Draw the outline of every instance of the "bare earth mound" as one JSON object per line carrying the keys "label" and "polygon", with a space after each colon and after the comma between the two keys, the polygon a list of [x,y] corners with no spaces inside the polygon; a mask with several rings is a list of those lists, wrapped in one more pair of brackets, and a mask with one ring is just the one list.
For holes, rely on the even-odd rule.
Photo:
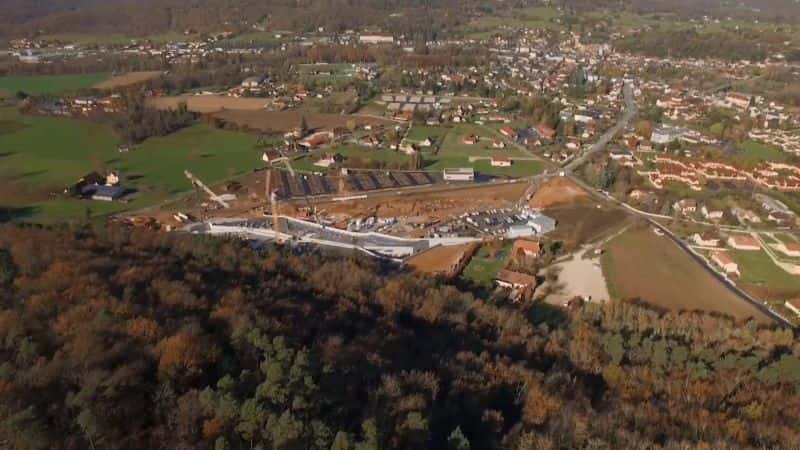
{"label": "bare earth mound", "polygon": [[97,89],[106,90],[129,86],[141,83],[160,77],[162,73],[161,71],[138,71],[116,76],[104,81],[98,83],[93,86]]}
{"label": "bare earth mound", "polygon": [[571,180],[565,177],[554,177],[545,182],[536,192],[531,199],[529,204],[533,208],[542,209],[560,205],[573,203],[588,197],[588,194]]}

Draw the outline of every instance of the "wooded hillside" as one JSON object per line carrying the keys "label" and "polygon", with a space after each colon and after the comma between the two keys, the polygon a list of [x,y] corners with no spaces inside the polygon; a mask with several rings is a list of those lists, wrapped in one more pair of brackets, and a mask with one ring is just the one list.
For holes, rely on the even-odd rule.
{"label": "wooded hillside", "polygon": [[260,256],[242,242],[101,226],[51,229],[0,227],[0,446],[13,448],[240,449],[430,449],[681,448],[793,448],[800,439],[800,346],[790,331],[733,323],[725,318],[692,313],[662,314],[623,301],[604,307],[588,305],[570,314],[538,304],[523,307],[495,304],[434,280],[393,272],[359,256],[300,254],[284,249],[270,249]]}

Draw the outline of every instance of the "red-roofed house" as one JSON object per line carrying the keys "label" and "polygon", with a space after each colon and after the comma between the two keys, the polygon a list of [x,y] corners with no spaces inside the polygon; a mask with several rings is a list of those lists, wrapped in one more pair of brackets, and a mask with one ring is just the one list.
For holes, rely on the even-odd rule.
{"label": "red-roofed house", "polygon": [[547,126],[542,124],[537,124],[534,128],[537,133],[540,137],[548,140],[552,140],[555,136],[556,132],[555,130]]}
{"label": "red-roofed house", "polygon": [[800,257],[800,243],[794,242],[790,242],[788,243],[782,243],[776,246],[777,249],[786,255],[792,257]]}
{"label": "red-roofed house", "polygon": [[728,275],[735,275],[739,276],[740,274],[738,265],[735,261],[727,252],[720,251],[716,251],[711,254],[711,258],[714,263],[718,266]]}
{"label": "red-roofed house", "polygon": [[518,239],[513,243],[512,253],[514,256],[518,256],[535,258],[539,256],[542,251],[540,243],[537,241],[533,241],[525,239]]}
{"label": "red-roofed house", "polygon": [[790,310],[796,314],[796,315],[800,316],[800,299],[794,299],[790,300],[787,300],[784,305]]}
{"label": "red-roofed house", "polygon": [[517,137],[517,134],[512,128],[508,127],[503,127],[499,129],[500,133],[509,138],[514,139]]}
{"label": "red-roofed house", "polygon": [[756,251],[761,250],[761,246],[758,240],[751,236],[747,235],[739,234],[741,235],[731,235],[728,239],[727,244],[731,247],[738,250],[749,251]]}
{"label": "red-roofed house", "polygon": [[495,280],[500,287],[518,290],[531,289],[537,287],[537,280],[534,276],[505,269],[501,269],[496,275]]}
{"label": "red-roofed house", "polygon": [[510,157],[504,156],[493,156],[491,159],[491,166],[496,167],[509,167],[512,165],[512,161]]}
{"label": "red-roofed house", "polygon": [[466,136],[463,139],[463,143],[467,145],[474,145],[478,143],[480,139],[478,135],[471,134]]}

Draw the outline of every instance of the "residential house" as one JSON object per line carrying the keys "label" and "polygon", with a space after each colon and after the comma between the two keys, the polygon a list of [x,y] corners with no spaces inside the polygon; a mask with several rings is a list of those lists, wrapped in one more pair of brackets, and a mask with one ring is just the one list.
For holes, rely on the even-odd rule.
{"label": "residential house", "polygon": [[800,299],[791,299],[793,300],[788,300],[784,303],[784,307],[785,306],[795,314],[799,316],[800,316]]}
{"label": "residential house", "polygon": [[689,215],[695,213],[697,210],[697,201],[693,199],[687,199],[683,199],[677,202],[673,206],[673,210],[684,215]]}
{"label": "residential house", "polygon": [[711,254],[711,260],[719,267],[723,270],[725,274],[730,275],[734,275],[739,276],[740,274],[738,265],[735,261],[727,252],[721,251],[716,251]]}
{"label": "residential house", "polygon": [[468,135],[463,138],[463,143],[467,145],[473,145],[477,144],[480,140],[480,137],[476,135],[472,134]]}
{"label": "residential house", "polygon": [[506,156],[493,156],[491,159],[491,166],[496,167],[510,167],[512,164],[512,160],[510,157]]}
{"label": "residential house", "polygon": [[516,139],[517,135],[517,133],[510,127],[503,127],[499,129],[500,133],[507,137],[511,139]]}
{"label": "residential house", "polygon": [[313,165],[317,166],[327,168],[336,163],[336,156],[332,153],[326,153]]}
{"label": "residential house", "polygon": [[537,284],[537,280],[535,276],[529,275],[505,269],[501,269],[497,274],[495,278],[496,283],[501,287],[517,290],[536,288]]}
{"label": "residential house", "polygon": [[701,213],[704,218],[708,220],[721,220],[724,215],[724,211],[720,210],[709,210],[707,206],[703,205],[701,208]]}
{"label": "residential house", "polygon": [[718,247],[720,244],[720,238],[717,232],[713,230],[708,230],[701,234],[696,232],[692,237],[693,240],[696,245],[704,247]]}
{"label": "residential house", "polygon": [[533,128],[541,139],[550,140],[554,138],[556,134],[555,130],[543,124],[538,124]]}
{"label": "residential house", "polygon": [[730,247],[738,250],[749,251],[757,251],[761,250],[761,246],[758,240],[751,235],[741,234],[732,235],[728,238],[727,243]]}
{"label": "residential house", "polygon": [[512,249],[512,254],[514,257],[531,258],[536,258],[540,256],[542,252],[541,246],[539,242],[525,239],[517,239],[514,243]]}
{"label": "residential house", "polygon": [[790,257],[800,257],[800,243],[796,242],[784,242],[775,246],[775,248],[786,255]]}

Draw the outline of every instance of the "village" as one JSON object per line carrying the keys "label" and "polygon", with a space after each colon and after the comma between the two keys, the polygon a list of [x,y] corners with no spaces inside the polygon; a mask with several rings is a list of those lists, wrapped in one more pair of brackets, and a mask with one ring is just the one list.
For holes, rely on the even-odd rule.
{"label": "village", "polygon": [[[606,244],[643,226],[662,238],[667,227],[686,256],[703,260],[694,270],[712,272],[740,298],[783,320],[797,312],[800,289],[800,257],[796,192],[800,190],[800,111],[763,95],[750,94],[735,83],[762,69],[799,70],[776,55],[766,63],[645,57],[617,51],[608,43],[590,43],[576,31],[561,31],[556,45],[540,28],[481,39],[446,39],[424,42],[430,53],[456,47],[480,52],[486,61],[480,64],[397,64],[327,62],[325,52],[335,46],[356,48],[365,55],[387,54],[416,59],[417,41],[373,30],[332,33],[322,29],[309,33],[259,32],[259,39],[238,39],[234,32],[200,36],[188,30],[179,40],[127,42],[87,47],[58,41],[24,39],[11,42],[8,55],[25,64],[49,64],[83,58],[128,57],[158,58],[172,66],[207,62],[223,55],[256,58],[266,55],[304,52],[309,56],[282,74],[254,62],[241,64],[239,72],[212,84],[170,84],[171,70],[122,73],[93,87],[68,95],[23,100],[33,114],[97,121],[127,113],[132,106],[124,91],[134,90],[148,108],[163,114],[186,113],[213,129],[259,136],[234,180],[207,180],[183,167],[170,175],[195,193],[152,206],[123,211],[113,217],[135,226],[241,236],[258,241],[266,240],[356,250],[437,276],[472,279],[479,285],[497,287],[516,301],[540,296],[563,306],[576,298],[588,301],[610,300]],[[138,207],[144,190],[133,174],[111,164],[107,171],[88,171],[61,195]],[[664,80],[655,75],[665,70],[708,71],[732,80],[709,88],[684,79]],[[618,210],[624,220],[568,243],[562,234],[595,222],[595,215]],[[571,201],[537,202],[543,197],[575,194],[587,216],[574,220]],[[116,149],[123,161],[148,143],[120,142]],[[774,278],[781,281],[777,294],[767,288]]]}

